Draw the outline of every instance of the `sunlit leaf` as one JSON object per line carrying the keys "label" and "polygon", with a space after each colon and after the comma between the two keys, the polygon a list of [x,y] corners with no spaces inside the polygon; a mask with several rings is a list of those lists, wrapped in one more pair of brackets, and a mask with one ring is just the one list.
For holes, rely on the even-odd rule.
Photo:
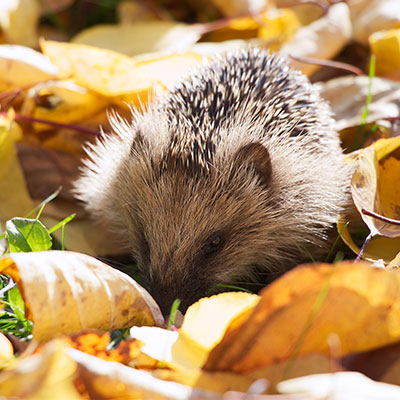
{"label": "sunlit leaf", "polygon": [[[340,52],[342,48],[346,45],[351,36],[351,23],[349,9],[346,3],[340,3],[332,5],[326,15],[306,26],[302,27],[297,31],[292,40],[284,44],[281,49],[282,52],[295,56],[324,60],[331,59]],[[299,69],[305,74],[309,76],[321,67],[317,65],[302,63],[295,60],[290,63],[296,68]]]}
{"label": "sunlit leaf", "polygon": [[[38,119],[42,119],[59,123],[69,123],[85,121],[97,113],[107,105],[107,101],[102,97],[94,93],[83,87],[77,85],[70,81],[47,81],[35,86],[28,91],[24,99],[24,102],[21,108],[21,113]],[[34,123],[34,128],[36,131],[49,129],[49,124]]]}
{"label": "sunlit leaf", "polygon": [[35,0],[22,0],[4,1],[4,0],[0,2],[0,28],[4,33],[9,43],[33,47],[37,46],[37,26],[40,15],[40,10],[39,3]]}
{"label": "sunlit leaf", "polygon": [[51,249],[52,245],[52,240],[45,226],[40,221],[32,219],[16,217],[6,222],[6,235],[9,246],[11,252],[47,251]]}
{"label": "sunlit leaf", "polygon": [[333,333],[339,337],[342,355],[364,351],[396,342],[400,339],[400,272],[396,270],[388,270],[373,268],[364,263],[343,262],[332,266],[323,264],[298,267],[272,283],[262,291],[260,301],[250,314],[242,314],[231,323],[223,339],[211,352],[205,366],[206,370],[222,370],[242,373],[298,356],[318,352],[329,355],[331,350],[327,338]]}
{"label": "sunlit leaf", "polygon": [[10,341],[4,334],[0,332],[0,364],[5,361],[9,360],[13,357],[14,353],[13,347],[11,342]]}
{"label": "sunlit leaf", "polygon": [[52,79],[56,77],[58,72],[56,66],[51,63],[48,57],[27,47],[12,45],[0,45],[0,91],[5,91],[30,85],[46,80]]}
{"label": "sunlit leaf", "polygon": [[187,53],[174,55],[143,61],[134,61],[122,54],[116,52],[78,44],[41,41],[41,48],[59,68],[62,75],[72,77],[76,83],[104,96],[109,97],[126,108],[126,104],[132,102],[138,106],[142,102],[147,103],[150,93],[164,90],[170,84],[186,74],[190,68],[202,61],[203,57],[195,53]]}
{"label": "sunlit leaf", "polygon": [[351,188],[354,202],[362,218],[369,228],[373,235],[380,235],[391,238],[400,236],[400,225],[396,225],[364,214],[361,209],[365,209],[388,218],[400,221],[400,192],[398,189],[398,182],[400,182],[400,138],[394,138],[390,139],[382,139],[364,150],[359,158],[357,167],[352,179]]}
{"label": "sunlit leaf", "polygon": [[0,260],[0,272],[12,276],[20,288],[25,302],[28,318],[34,322],[33,336],[36,340],[41,341],[47,340],[61,333],[70,333],[80,331],[86,328],[105,330],[111,330],[136,325],[161,325],[163,321],[160,311],[154,301],[147,292],[128,276],[112,268],[93,258],[81,254],[63,251],[51,251],[47,252],[23,253],[13,253],[9,256]]}
{"label": "sunlit leaf", "polygon": [[133,56],[145,53],[161,52],[166,53],[187,51],[200,37],[200,30],[198,25],[188,25],[171,21],[146,21],[128,24],[118,25],[98,25],[84,30],[72,39],[72,43],[87,45],[115,51],[129,56]]}
{"label": "sunlit leaf", "polygon": [[3,222],[17,215],[24,215],[33,208],[33,204],[28,192],[23,173],[17,158],[14,142],[14,135],[12,132],[13,122],[4,118],[0,117],[0,205],[0,221]]}

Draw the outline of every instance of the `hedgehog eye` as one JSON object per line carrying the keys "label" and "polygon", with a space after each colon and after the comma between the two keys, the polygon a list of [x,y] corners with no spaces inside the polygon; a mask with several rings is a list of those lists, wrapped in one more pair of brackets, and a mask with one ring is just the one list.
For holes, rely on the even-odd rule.
{"label": "hedgehog eye", "polygon": [[221,234],[217,233],[219,234],[215,234],[208,239],[204,247],[203,248],[203,253],[204,255],[208,255],[213,253],[217,251],[221,246],[223,242],[223,238],[222,238]]}
{"label": "hedgehog eye", "polygon": [[222,241],[221,236],[217,234],[218,235],[213,236],[209,242],[209,246],[212,248],[216,248],[219,247]]}

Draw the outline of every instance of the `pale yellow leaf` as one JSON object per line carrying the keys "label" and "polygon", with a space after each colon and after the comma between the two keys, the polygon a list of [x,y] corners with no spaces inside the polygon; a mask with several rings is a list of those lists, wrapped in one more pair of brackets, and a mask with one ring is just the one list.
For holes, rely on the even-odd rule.
{"label": "pale yellow leaf", "polygon": [[34,206],[28,192],[27,187],[23,173],[17,157],[14,140],[21,134],[20,129],[17,124],[8,118],[0,117],[0,205],[0,222],[3,223],[7,220],[16,216],[22,216],[29,212]]}
{"label": "pale yellow leaf", "polygon": [[188,25],[171,21],[146,21],[120,25],[99,25],[83,30],[70,41],[73,43],[87,45],[115,51],[130,56],[138,55],[143,53],[158,52],[164,53],[181,52],[187,51],[200,38],[200,30],[198,25]]}
{"label": "pale yellow leaf", "polygon": [[359,373],[355,372],[340,372],[332,374],[321,374],[313,375],[292,379],[279,383],[277,387],[279,392],[288,395],[301,393],[308,399],[323,400],[321,399],[360,400],[370,399],[373,400],[395,400],[400,398],[400,388],[397,386],[374,381]]}
{"label": "pale yellow leaf", "polygon": [[38,341],[44,341],[54,337],[61,333],[72,333],[88,328],[103,330],[113,330],[134,325],[162,325],[163,321],[159,308],[149,294],[129,276],[103,263],[96,259],[82,254],[64,251],[51,251],[47,252],[23,253],[13,253],[0,260],[0,269],[1,273],[10,275],[18,283],[26,305],[28,318],[34,320],[33,337]]}
{"label": "pale yellow leaf", "polygon": [[[39,84],[30,89],[25,96],[21,111],[22,114],[31,116],[35,118],[67,124],[86,120],[97,113],[107,105],[107,101],[102,97],[75,83],[70,81],[48,81]],[[49,125],[36,123],[33,128],[37,131],[45,129],[49,129]]]}
{"label": "pale yellow leaf", "polygon": [[4,362],[9,360],[13,357],[14,353],[13,346],[9,339],[2,333],[0,331],[0,365]]}
{"label": "pale yellow leaf", "polygon": [[[323,98],[328,101],[334,114],[336,130],[340,131],[347,128],[356,127],[360,124],[362,114],[365,108],[365,104],[368,93],[370,92],[372,96],[372,101],[368,108],[368,115],[366,119],[366,123],[373,123],[379,119],[398,117],[400,110],[400,83],[386,79],[374,77],[371,90],[369,88],[369,78],[366,76],[345,76],[330,80],[330,81],[318,84]],[[347,149],[351,149],[351,145]]]}
{"label": "pale yellow leaf", "polygon": [[0,45],[0,92],[6,91],[25,86],[35,84],[39,82],[51,79],[57,77],[58,69],[50,62],[49,58],[42,54],[27,47],[12,45]]}
{"label": "pale yellow leaf", "polygon": [[391,29],[400,27],[400,2],[397,0],[351,0],[347,2],[349,6],[351,14],[353,33],[352,35],[355,40],[368,46],[368,39],[371,34],[378,31]]}
{"label": "pale yellow leaf", "polygon": [[259,300],[257,295],[241,292],[226,292],[207,298],[203,298],[188,308],[182,326],[177,332],[172,332],[161,329],[142,327],[133,327],[130,332],[131,336],[145,343],[141,351],[152,359],[165,362],[167,366],[178,370],[197,369],[202,367],[210,351],[222,338],[230,322],[236,317],[255,307]]}
{"label": "pale yellow leaf", "polygon": [[[327,60],[334,58],[348,42],[351,36],[351,26],[349,10],[348,6],[344,3],[331,5],[328,12],[325,16],[298,30],[295,34],[293,39],[282,46],[281,51],[289,54],[295,56]],[[292,66],[300,70],[304,73],[309,76],[320,67],[316,65],[301,63],[297,61],[291,61]]]}
{"label": "pale yellow leaf", "polygon": [[48,41],[42,41],[41,46],[43,51],[59,68],[62,74],[73,78],[76,83],[104,96],[109,97],[114,101],[126,107],[127,103],[133,102],[136,106],[147,102],[150,95],[161,91],[183,76],[188,73],[189,69],[202,61],[203,57],[195,53],[178,54],[144,61],[134,61],[122,54],[111,51],[83,45]]}
{"label": "pale yellow leaf", "polygon": [[0,5],[0,27],[3,31],[9,43],[14,44],[32,47],[36,47],[38,43],[37,32],[37,27],[40,15],[40,7],[37,0],[1,0]]}
{"label": "pale yellow leaf", "polygon": [[40,353],[23,358],[17,359],[7,368],[0,373],[0,393],[7,398],[25,398],[29,393],[29,399],[46,400],[54,399],[55,393],[57,393],[57,399],[64,400],[77,400],[82,399],[74,385],[74,381],[77,368],[76,363],[66,353],[66,344],[60,340],[55,340],[48,344]]}

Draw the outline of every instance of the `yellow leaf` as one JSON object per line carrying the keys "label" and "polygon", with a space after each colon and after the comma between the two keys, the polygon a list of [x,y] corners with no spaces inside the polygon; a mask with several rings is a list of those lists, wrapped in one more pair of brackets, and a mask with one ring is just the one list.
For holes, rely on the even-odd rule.
{"label": "yellow leaf", "polygon": [[14,138],[20,135],[20,129],[16,123],[11,120],[0,116],[0,205],[0,222],[4,222],[9,219],[18,215],[24,215],[33,209],[33,204],[28,192],[24,176],[16,154],[14,142]]}
{"label": "yellow leaf", "polygon": [[52,64],[46,56],[29,48],[21,46],[0,45],[0,92],[10,90],[28,85],[34,84],[42,81],[51,79],[56,77],[58,72],[57,68]]}
{"label": "yellow leaf", "polygon": [[[366,247],[364,252],[362,258],[369,261],[373,261],[382,260],[387,264],[396,265],[396,255],[398,254],[400,247],[400,237],[396,238],[389,238],[377,236],[372,238]],[[344,231],[346,217],[342,217],[343,221],[337,223],[338,232],[342,232],[341,236],[343,240],[350,248],[355,254],[359,254],[360,248],[354,242],[352,238],[352,234],[351,229],[345,229]]]}
{"label": "yellow leaf", "polygon": [[28,318],[34,322],[33,335],[37,341],[44,341],[54,337],[60,333],[71,333],[86,329],[113,330],[134,325],[163,325],[163,319],[157,305],[148,293],[129,276],[114,269],[91,257],[82,254],[64,251],[50,251],[48,252],[22,253],[12,253],[7,257],[0,260],[0,272],[12,276],[19,286],[26,305]]}
{"label": "yellow leaf", "polygon": [[73,43],[87,45],[115,51],[130,56],[138,55],[143,53],[158,52],[166,53],[187,51],[200,37],[200,31],[198,25],[188,25],[171,21],[146,21],[120,25],[99,25],[83,30],[70,41]]}
{"label": "yellow leaf", "polygon": [[250,314],[245,314],[233,321],[227,330],[223,339],[211,352],[204,369],[243,373],[302,355],[318,352],[329,355],[331,351],[327,338],[334,332],[339,338],[343,356],[353,353],[364,351],[397,342],[400,338],[400,273],[396,270],[387,270],[374,268],[365,263],[343,262],[332,266],[327,264],[300,266],[287,273],[264,289],[261,293],[260,301]]}
{"label": "yellow leaf", "polygon": [[277,51],[282,44],[292,39],[296,32],[300,27],[300,23],[294,12],[288,8],[284,9],[278,9],[272,8],[261,14],[261,18],[262,24],[259,30],[258,35],[259,38],[268,43],[272,42],[274,43],[267,47],[272,51]]}
{"label": "yellow leaf", "polygon": [[37,26],[40,15],[40,8],[39,3],[35,0],[22,0],[4,1],[4,0],[0,2],[0,27],[3,31],[9,43],[33,47],[37,47]]}
{"label": "yellow leaf", "polygon": [[279,49],[280,45],[291,39],[300,26],[300,24],[294,12],[289,9],[274,9],[267,10],[256,17],[239,17],[231,19],[227,27],[210,33],[208,36],[211,41],[225,41],[235,39],[244,39],[259,38],[262,44],[267,43],[268,47],[271,51],[275,51]]}
{"label": "yellow leaf", "polygon": [[190,306],[185,315],[182,327],[176,332],[148,327],[133,327],[130,332],[132,337],[146,343],[141,351],[152,359],[165,362],[167,366],[179,370],[198,369],[202,367],[211,349],[221,340],[228,325],[235,317],[253,308],[259,300],[259,296],[246,293],[238,292],[230,293],[229,292],[202,299]]}
{"label": "yellow leaf", "polygon": [[[48,81],[37,85],[29,90],[26,95],[21,109],[21,113],[32,117],[60,123],[72,123],[86,120],[98,112],[107,105],[107,101],[100,96],[89,91],[89,90],[70,81]],[[34,128],[38,131],[45,129],[49,129],[49,125],[35,123]]]}
{"label": "yellow leaf", "polygon": [[81,397],[74,385],[74,381],[77,368],[76,363],[65,353],[66,345],[62,340],[57,340],[48,344],[40,354],[18,359],[0,374],[0,393],[7,398],[25,398],[29,393],[29,399],[54,399],[55,393],[57,393],[57,399],[64,400],[79,400]]}
{"label": "yellow leaf", "polygon": [[14,353],[13,347],[11,342],[10,341],[4,334],[0,332],[0,363],[2,363],[5,361],[9,360],[13,357]]}
{"label": "yellow leaf", "polygon": [[392,30],[374,32],[369,38],[369,42],[372,54],[374,54],[376,58],[376,75],[386,75],[400,69],[400,29],[394,29]]}
{"label": "yellow leaf", "polygon": [[352,16],[353,32],[353,40],[364,45],[368,45],[369,37],[375,32],[392,29],[400,27],[400,2],[397,0],[358,0],[354,1],[348,2]]}
{"label": "yellow leaf", "polygon": [[229,324],[236,316],[249,310],[255,307],[259,300],[259,296],[243,292],[226,292],[207,298],[203,298],[188,308],[182,325],[179,331],[180,335],[196,343],[203,351],[208,352],[221,340]]}
{"label": "yellow leaf", "polygon": [[186,73],[193,66],[200,63],[203,57],[194,53],[189,53],[148,60],[140,62],[134,61],[122,54],[89,46],[48,41],[41,41],[42,50],[57,65],[64,76],[72,77],[76,83],[102,95],[110,98],[114,101],[126,107],[126,102],[132,102],[136,105],[147,102],[150,94],[162,90]]}
{"label": "yellow leaf", "polygon": [[391,238],[400,237],[400,226],[386,222],[362,213],[362,209],[374,212],[385,217],[396,220],[400,220],[400,192],[397,185],[400,181],[400,138],[398,138],[381,139],[369,147],[363,150],[358,160],[358,165],[351,181],[351,190],[354,202],[362,218],[367,225],[373,235],[380,235]]}

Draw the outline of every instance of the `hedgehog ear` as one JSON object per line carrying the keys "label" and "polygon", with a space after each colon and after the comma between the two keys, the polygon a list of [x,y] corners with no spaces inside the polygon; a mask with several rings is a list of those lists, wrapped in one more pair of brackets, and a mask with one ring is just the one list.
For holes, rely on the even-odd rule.
{"label": "hedgehog ear", "polygon": [[234,159],[233,166],[233,170],[240,168],[244,165],[246,165],[254,169],[259,177],[261,184],[267,186],[270,182],[272,174],[272,168],[270,156],[268,151],[264,145],[259,142],[255,142],[242,146],[236,153]]}

